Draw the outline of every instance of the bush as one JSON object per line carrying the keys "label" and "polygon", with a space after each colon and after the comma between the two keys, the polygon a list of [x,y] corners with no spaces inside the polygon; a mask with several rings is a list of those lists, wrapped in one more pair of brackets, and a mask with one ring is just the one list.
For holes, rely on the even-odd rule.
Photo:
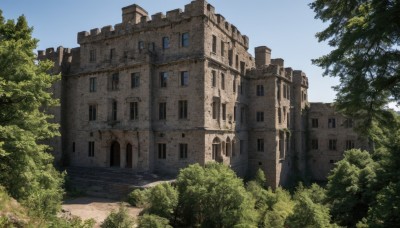
{"label": "bush", "polygon": [[113,210],[109,215],[104,221],[101,225],[101,228],[129,228],[133,227],[134,223],[134,222],[133,218],[130,217],[127,212],[127,209],[121,204],[119,209],[117,212]]}
{"label": "bush", "polygon": [[178,203],[178,194],[177,190],[168,183],[163,183],[151,188],[147,199],[148,199],[149,205],[148,212],[152,214],[156,214],[156,215],[170,219],[171,215],[173,214],[176,207]]}
{"label": "bush", "polygon": [[138,228],[171,228],[173,227],[169,225],[169,220],[165,218],[150,214],[144,214],[139,220]]}
{"label": "bush", "polygon": [[131,205],[135,207],[141,207],[139,208],[145,207],[148,201],[148,196],[149,190],[145,189],[146,190],[136,189],[129,193],[128,196],[127,202]]}

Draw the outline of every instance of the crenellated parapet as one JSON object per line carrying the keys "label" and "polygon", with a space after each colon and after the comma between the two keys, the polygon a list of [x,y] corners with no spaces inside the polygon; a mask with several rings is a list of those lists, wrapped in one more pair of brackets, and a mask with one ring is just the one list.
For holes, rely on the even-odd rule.
{"label": "crenellated parapet", "polygon": [[161,12],[154,14],[149,18],[146,11],[136,4],[122,8],[123,13],[122,15],[123,19],[122,22],[113,26],[109,25],[100,29],[98,28],[91,29],[90,32],[86,31],[79,32],[77,36],[77,42],[80,44],[102,40],[108,38],[116,37],[143,31],[160,27],[171,26],[172,23],[177,23],[184,20],[188,20],[193,17],[203,16],[214,23],[234,41],[242,45],[247,49],[249,45],[249,38],[246,36],[241,34],[239,30],[233,25],[226,21],[222,15],[215,13],[215,8],[204,0],[196,0],[184,6],[184,10],[180,9],[176,9],[169,11],[165,14]]}
{"label": "crenellated parapet", "polygon": [[52,48],[48,48],[45,50],[39,50],[38,53],[38,57],[37,55],[38,60],[49,60],[53,62],[54,62],[54,64],[53,73],[57,74],[57,73],[69,71],[70,68],[73,63],[74,65],[73,60],[79,59],[79,48],[65,48],[61,46],[56,49]]}
{"label": "crenellated parapet", "polygon": [[308,88],[309,84],[308,83],[308,78],[305,73],[300,70],[297,70],[293,71],[293,79],[294,83],[298,84],[296,85],[301,85],[303,87]]}

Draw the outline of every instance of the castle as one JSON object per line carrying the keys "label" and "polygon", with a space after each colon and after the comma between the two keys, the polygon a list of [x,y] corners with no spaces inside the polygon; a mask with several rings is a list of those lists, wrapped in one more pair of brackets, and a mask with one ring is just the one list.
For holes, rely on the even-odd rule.
{"label": "castle", "polygon": [[122,8],[122,23],[77,33],[79,47],[70,49],[62,48],[39,51],[38,56],[40,60],[49,59],[55,62],[53,73],[62,73],[62,79],[54,87],[53,94],[61,100],[61,106],[51,111],[61,126],[61,137],[50,142],[57,160],[68,161],[70,166],[93,167],[111,167],[129,169],[133,172],[151,172],[175,174],[182,168],[194,163],[204,164],[211,161],[220,162],[230,166],[239,176],[252,175],[260,168],[265,172],[269,186],[284,185],[299,177],[308,177],[315,180],[324,180],[335,162],[343,157],[343,150],[366,145],[352,129],[352,121],[336,113],[330,104],[308,103],[308,79],[304,72],[284,66],[284,59],[271,59],[271,49],[265,46],[255,47],[255,57],[248,53],[249,39],[204,0],[194,0],[182,9],[177,9],[152,15],[150,20],[147,11],[135,4]]}

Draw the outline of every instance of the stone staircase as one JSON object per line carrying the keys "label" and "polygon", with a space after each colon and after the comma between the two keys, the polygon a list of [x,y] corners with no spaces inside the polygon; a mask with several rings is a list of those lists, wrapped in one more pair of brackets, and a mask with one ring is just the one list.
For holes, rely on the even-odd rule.
{"label": "stone staircase", "polygon": [[163,182],[169,181],[170,182],[174,180],[173,177],[162,176],[151,173],[137,173],[130,169],[112,168],[86,167],[67,167],[66,170],[70,187],[83,192],[90,196],[101,197],[120,200],[124,199],[128,193],[137,188],[147,188]]}

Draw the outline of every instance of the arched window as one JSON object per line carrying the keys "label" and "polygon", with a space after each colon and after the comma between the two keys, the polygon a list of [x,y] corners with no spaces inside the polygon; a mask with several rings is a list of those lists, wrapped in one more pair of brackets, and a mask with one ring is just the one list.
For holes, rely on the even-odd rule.
{"label": "arched window", "polygon": [[225,156],[229,157],[231,154],[231,141],[229,137],[226,139],[225,154]]}
{"label": "arched window", "polygon": [[219,138],[217,137],[215,138],[214,139],[212,143],[212,158],[213,160],[217,160],[217,157],[220,152],[221,146],[221,142]]}

